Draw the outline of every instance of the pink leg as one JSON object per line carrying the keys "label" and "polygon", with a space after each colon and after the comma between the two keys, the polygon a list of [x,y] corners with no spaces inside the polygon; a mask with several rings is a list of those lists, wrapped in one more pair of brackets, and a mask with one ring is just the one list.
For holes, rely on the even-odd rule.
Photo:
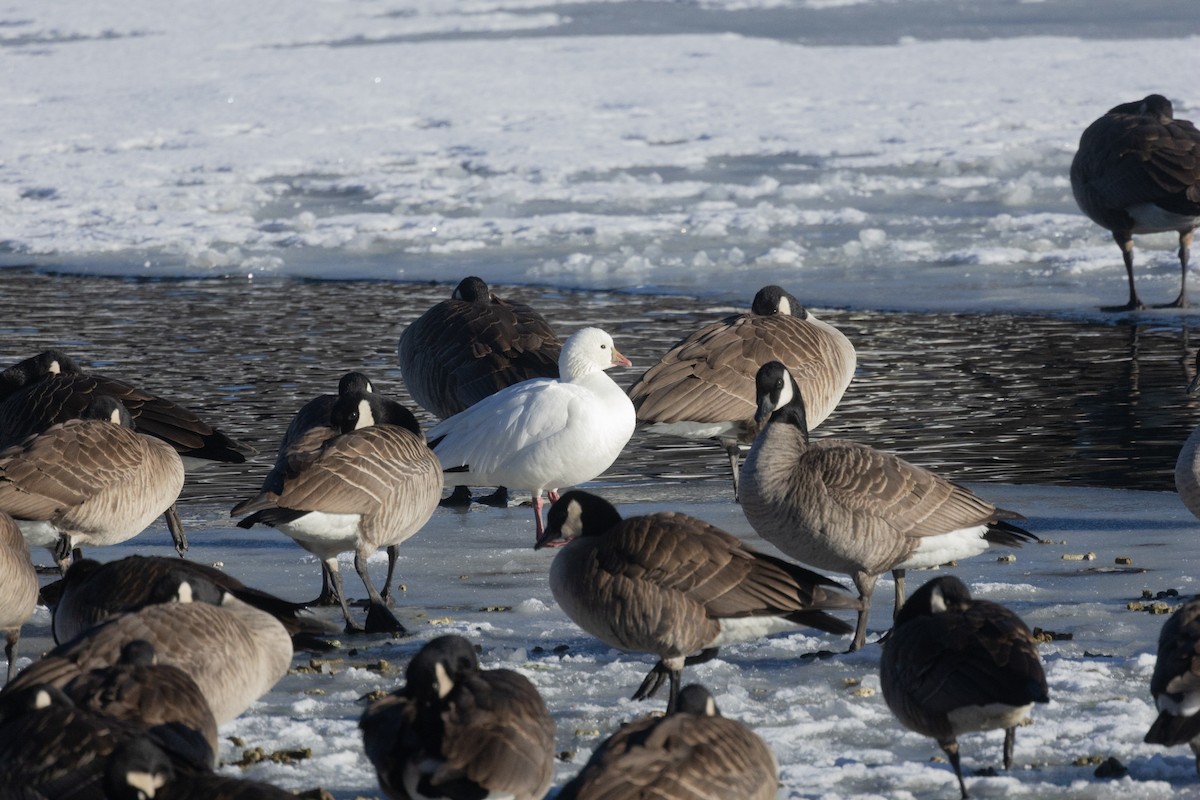
{"label": "pink leg", "polygon": [[551,503],[557,502],[560,497],[560,495],[557,489],[548,489],[547,494]]}
{"label": "pink leg", "polygon": [[536,536],[536,540],[540,541],[544,533],[544,527],[542,515],[542,510],[544,505],[540,490],[533,494],[533,507],[535,516]]}

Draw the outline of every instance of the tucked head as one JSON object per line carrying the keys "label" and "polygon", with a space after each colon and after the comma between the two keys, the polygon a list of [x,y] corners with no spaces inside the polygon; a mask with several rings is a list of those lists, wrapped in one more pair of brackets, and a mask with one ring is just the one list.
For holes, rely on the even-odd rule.
{"label": "tucked head", "polygon": [[461,281],[455,289],[451,299],[472,303],[483,301],[488,301],[492,299],[490,289],[484,280],[476,276],[468,276]]}
{"label": "tucked head", "polygon": [[106,796],[119,800],[152,800],[160,790],[174,779],[175,773],[171,760],[161,748],[147,737],[139,736],[120,745],[109,758],[105,776],[105,786]]}
{"label": "tucked head", "polygon": [[462,678],[478,671],[478,661],[474,646],[469,640],[457,635],[446,635],[434,639],[423,646],[407,667],[405,692],[411,697],[428,702],[446,697]]}
{"label": "tucked head", "polygon": [[347,394],[353,392],[373,392],[373,385],[367,376],[360,372],[352,371],[344,374],[339,381],[338,392],[339,395]]}
{"label": "tucked head", "polygon": [[699,684],[689,684],[680,690],[677,701],[676,713],[687,713],[699,716],[720,716],[719,710],[710,692],[703,686]]}
{"label": "tucked head", "polygon": [[759,290],[754,297],[751,307],[751,313],[760,316],[789,315],[803,319],[807,318],[808,312],[795,297],[777,285],[768,285]]}
{"label": "tucked head", "polygon": [[918,589],[913,594],[904,604],[897,615],[895,622],[896,627],[919,617],[948,612],[961,612],[966,610],[973,604],[969,589],[958,577],[947,575],[933,578]]}
{"label": "tucked head", "polygon": [[0,372],[0,398],[22,387],[36,382],[46,376],[60,374],[77,374],[82,371],[77,363],[60,350],[50,349],[22,361]]}
{"label": "tucked head", "polygon": [[117,399],[108,395],[97,395],[92,399],[84,413],[82,418],[107,421],[125,428],[134,428],[133,419],[126,407]]}

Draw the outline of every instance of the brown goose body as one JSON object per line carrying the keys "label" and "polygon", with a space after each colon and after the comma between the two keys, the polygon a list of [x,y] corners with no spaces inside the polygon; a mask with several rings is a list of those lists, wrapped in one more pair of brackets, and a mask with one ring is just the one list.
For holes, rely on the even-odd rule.
{"label": "brown goose body", "polygon": [[167,664],[159,664],[153,647],[148,641],[136,640],[122,647],[120,656],[114,664],[82,672],[62,686],[63,691],[79,708],[101,713],[148,728],[169,723],[182,724],[203,736],[214,757],[218,751],[217,724],[207,700],[196,682],[180,668]]}
{"label": "brown goose body", "polygon": [[1176,610],[1163,626],[1159,638],[1156,663],[1150,686],[1159,714],[1143,740],[1148,743],[1170,746],[1187,743],[1195,754],[1197,771],[1200,775],[1200,598],[1193,598]]}
{"label": "brown goose body", "polygon": [[755,375],[761,364],[776,360],[787,364],[812,402],[811,426],[815,428],[833,411],[854,375],[857,355],[851,343],[839,330],[818,319],[779,286],[766,286],[757,293],[749,313],[735,315],[700,329],[675,345],[628,390],[639,422],[656,432],[694,438],[717,438],[728,452],[737,493],[739,446],[751,442],[755,434]]}
{"label": "brown goose body", "polygon": [[783,364],[771,362],[759,370],[759,416],[765,423],[743,465],[741,508],[757,533],[791,557],[813,567],[845,573],[852,577],[864,601],[852,649],[863,647],[871,597],[878,576],[890,570],[896,575],[896,609],[903,603],[903,569],[936,566],[984,552],[992,544],[1018,547],[1022,541],[1037,541],[1035,536],[1005,521],[1021,515],[997,507],[971,491],[892,454],[847,440],[829,439],[808,442],[805,398]]}
{"label": "brown goose body", "polygon": [[191,467],[205,461],[214,462],[241,463],[254,451],[244,444],[232,439],[191,411],[171,401],[117,379],[85,372],[71,359],[58,351],[51,350],[30,358],[0,373],[0,446],[12,444],[52,426],[82,416],[94,398],[101,395],[113,396],[128,409],[138,431],[168,442]]}
{"label": "brown goose body", "polygon": [[0,452],[0,508],[16,519],[30,545],[57,548],[61,537],[69,540],[69,549],[117,544],[134,537],[173,505],[182,488],[184,471],[179,454],[163,441],[138,433],[128,426],[128,412],[109,398],[97,397],[89,413],[96,414],[112,407],[106,418],[71,419],[50,428]]}
{"label": "brown goose body", "polygon": [[503,388],[531,378],[559,376],[558,358],[563,344],[543,317],[529,306],[504,300],[494,295],[482,279],[471,276],[459,283],[450,299],[438,303],[410,324],[401,335],[397,348],[401,373],[410,395],[420,406],[441,419],[453,416]]}
{"label": "brown goose body", "polygon": [[45,657],[21,671],[4,691],[42,684],[60,686],[93,669],[110,666],[119,660],[122,649],[132,641],[143,640],[153,645],[159,663],[173,665],[188,674],[200,688],[219,725],[233,719],[267,691],[286,673],[293,656],[291,637],[274,617],[249,605],[197,578],[188,578],[180,596],[186,601],[194,592],[208,601],[158,603],[114,618],[52,649]]}
{"label": "brown goose body", "polygon": [[958,778],[963,799],[968,797],[960,766],[957,736],[974,731],[1005,729],[1004,768],[1011,768],[1016,726],[1026,719],[1034,703],[1048,703],[1048,689],[1036,642],[1029,630],[1017,615],[997,603],[972,598],[965,585],[952,575],[933,579],[916,591],[901,610],[891,635],[884,645],[881,663],[881,685],[886,703],[905,727],[935,739],[947,754]]}
{"label": "brown goose body", "polygon": [[548,790],[554,775],[555,725],[535,687],[521,674],[505,669],[481,670],[472,643],[458,636],[443,636],[428,642],[406,668],[406,686],[371,703],[360,720],[366,753],[376,770],[382,790],[393,800],[427,797],[508,797],[514,800],[540,800]]}
{"label": "brown goose body", "polygon": [[773,800],[779,790],[778,767],[773,754],[762,739],[740,722],[720,716],[709,692],[695,683],[681,689],[678,710],[664,717],[650,716],[623,725],[594,751],[585,768],[556,795],[561,800],[632,800],[652,797],[658,800]]}
{"label": "brown goose body", "polygon": [[1187,120],[1174,119],[1172,104],[1162,95],[1150,95],[1142,100],[1115,106],[1085,129],[1069,173],[1077,205],[1090,219],[1110,231],[1122,252],[1129,285],[1128,303],[1104,310],[1131,310],[1145,308],[1133,285],[1133,234],[1177,231],[1182,275],[1178,298],[1164,307],[1187,307],[1186,281],[1190,247],[1195,229],[1200,223],[1200,132]]}
{"label": "brown goose body", "polygon": [[[354,628],[337,568],[337,554],[348,551],[355,552],[355,565],[371,599],[367,629],[405,630],[390,612],[366,572],[366,560],[381,547],[395,547],[417,532],[429,520],[439,501],[443,484],[441,465],[420,434],[396,425],[382,424],[357,428],[359,409],[369,410],[371,399],[361,394],[350,394],[338,399],[346,413],[338,412],[340,434],[328,439],[315,450],[298,443],[290,452],[303,453],[302,463],[294,467],[278,492],[268,490],[234,508],[235,514],[249,514],[237,524],[246,528],[258,522],[278,528],[305,547],[330,567],[348,626]],[[318,428],[308,435],[323,436]]]}
{"label": "brown goose body", "polygon": [[[738,538],[687,514],[664,512],[623,519],[611,505],[598,496],[575,490],[564,494],[552,507],[543,544],[566,538],[567,542],[551,564],[550,587],[561,609],[581,628],[613,647],[632,652],[656,654],[671,680],[670,708],[674,706],[682,670],[689,656],[727,644],[806,626],[836,633],[850,632],[849,626],[824,611],[834,609],[858,609],[858,603],[833,581],[798,566],[748,548]],[[644,684],[638,695],[658,687]]]}
{"label": "brown goose body", "polygon": [[38,578],[30,557],[29,549],[19,528],[9,515],[0,511],[0,631],[6,638],[5,651],[7,662],[7,678],[11,679],[16,671],[15,664],[17,647],[22,627],[33,616],[38,598]]}

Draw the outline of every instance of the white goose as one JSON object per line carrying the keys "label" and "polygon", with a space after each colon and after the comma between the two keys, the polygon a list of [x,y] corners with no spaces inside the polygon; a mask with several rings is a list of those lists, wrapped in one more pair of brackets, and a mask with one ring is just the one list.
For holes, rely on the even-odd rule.
{"label": "white goose", "polygon": [[622,389],[604,371],[614,366],[631,366],[631,362],[616,349],[611,336],[600,328],[581,328],[566,340],[559,358],[560,379],[530,379],[491,395],[434,427],[427,436],[442,465],[447,485],[491,485],[530,489],[532,493],[538,539],[543,535],[542,490],[548,490],[552,501],[557,498],[557,489],[592,480],[611,466],[633,433],[635,422],[634,407]]}

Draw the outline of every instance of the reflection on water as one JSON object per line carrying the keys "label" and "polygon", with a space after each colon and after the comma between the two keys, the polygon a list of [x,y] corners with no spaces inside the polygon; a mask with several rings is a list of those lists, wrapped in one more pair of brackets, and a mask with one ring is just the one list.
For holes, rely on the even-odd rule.
{"label": "reflection on water", "polygon": [[[954,480],[1068,484],[1167,490],[1179,446],[1200,420],[1197,402],[1184,394],[1191,367],[1183,334],[1158,322],[1101,324],[1023,316],[933,315],[831,311],[819,315],[843,330],[858,349],[859,369],[840,406],[819,431],[893,450]],[[391,394],[407,403],[395,357],[395,343],[405,324],[450,293],[452,285],[358,282],[134,281],[37,274],[0,269],[0,365],[7,365],[49,346],[59,346],[91,368],[152,389],[210,417],[220,428],[258,448],[260,456],[251,464],[210,469],[184,495],[233,499],[257,488],[292,412],[313,395],[333,391],[342,372],[360,368]],[[497,287],[500,294],[533,304],[564,335],[588,323],[608,328],[636,368],[613,373],[619,384],[628,385],[675,341],[700,325],[743,309],[688,298]],[[711,482],[714,493],[730,492],[727,462],[719,447],[666,437],[637,435],[604,480],[616,482],[700,480]],[[746,288],[747,303],[758,286]]]}

